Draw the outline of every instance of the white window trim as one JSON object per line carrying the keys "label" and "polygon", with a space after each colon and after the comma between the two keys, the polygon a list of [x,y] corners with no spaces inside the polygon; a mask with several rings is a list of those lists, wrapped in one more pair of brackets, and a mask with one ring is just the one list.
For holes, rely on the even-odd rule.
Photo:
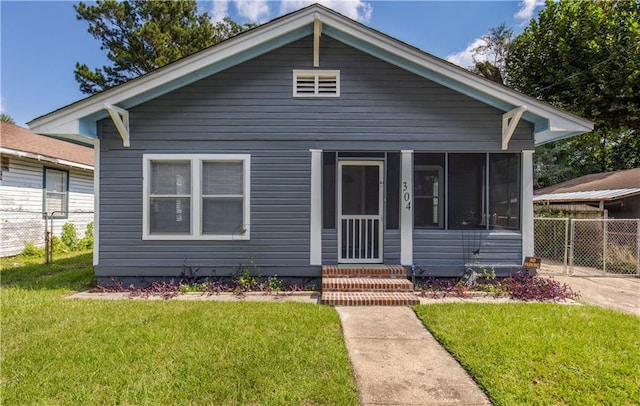
{"label": "white window trim", "polygon": [[[298,98],[340,98],[340,70],[301,70],[293,69],[293,97]],[[319,76],[323,76],[321,75],[335,76],[336,84],[336,93],[319,93],[318,89],[318,84]],[[315,89],[314,93],[297,93],[298,88],[297,84],[299,76],[313,76],[315,79]]]}
{"label": "white window trim", "polygon": [[[251,171],[250,164],[251,158],[250,154],[143,154],[143,225],[142,240],[250,240],[250,175]],[[191,213],[190,226],[191,232],[187,234],[152,234],[148,231],[150,226],[149,217],[150,213],[149,202],[149,186],[152,161],[191,161]],[[243,213],[244,223],[242,227],[244,232],[231,234],[202,234],[202,206],[201,179],[203,162],[212,162],[235,161],[243,161]]]}

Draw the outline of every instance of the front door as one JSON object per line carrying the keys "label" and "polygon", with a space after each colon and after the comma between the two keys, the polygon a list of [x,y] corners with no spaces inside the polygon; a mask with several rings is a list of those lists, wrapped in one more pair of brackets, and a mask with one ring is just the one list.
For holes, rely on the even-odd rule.
{"label": "front door", "polygon": [[381,263],[383,259],[383,181],[383,161],[338,161],[338,239],[339,263]]}

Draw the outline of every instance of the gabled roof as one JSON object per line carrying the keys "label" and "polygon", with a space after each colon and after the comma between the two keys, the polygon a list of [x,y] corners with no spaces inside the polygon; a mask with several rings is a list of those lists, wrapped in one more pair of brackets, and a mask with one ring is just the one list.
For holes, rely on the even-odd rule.
{"label": "gabled roof", "polygon": [[109,116],[104,105],[112,105],[126,110],[166,93],[295,41],[313,34],[315,20],[321,23],[322,35],[326,35],[373,56],[433,81],[506,112],[522,106],[527,108],[522,118],[533,123],[536,145],[593,130],[592,122],[564,111],[493,82],[462,68],[413,47],[322,6],[315,4],[284,16],[165,66],[145,75],[77,102],[35,119],[28,123],[33,132],[90,143],[97,138],[95,122]]}
{"label": "gabled roof", "polygon": [[593,174],[587,175],[551,186],[540,189],[535,191],[534,201],[609,201],[640,194],[640,168],[626,170]]}
{"label": "gabled roof", "polygon": [[82,146],[40,135],[34,134],[27,129],[13,124],[5,123],[0,123],[0,150],[3,154],[26,157],[50,162],[73,167],[93,170],[94,160],[94,154],[92,149],[87,147]]}

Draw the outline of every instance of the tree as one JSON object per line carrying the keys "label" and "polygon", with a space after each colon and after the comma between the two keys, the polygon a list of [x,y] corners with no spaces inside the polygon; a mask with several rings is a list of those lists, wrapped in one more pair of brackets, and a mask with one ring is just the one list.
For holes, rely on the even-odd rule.
{"label": "tree", "polygon": [[640,2],[633,0],[601,1],[595,0],[566,1],[556,2],[547,0],[546,6],[522,33],[511,42],[506,65],[510,87],[587,118],[595,122],[595,129],[592,133],[543,146],[536,150],[537,158],[536,168],[540,170],[546,165],[545,173],[554,173],[554,162],[544,160],[556,154],[562,155],[567,150],[571,156],[567,162],[572,165],[566,176],[572,177],[594,172],[622,169],[638,165],[637,155],[633,156],[628,151],[638,151],[640,132],[640,35]]}
{"label": "tree", "polygon": [[4,113],[0,113],[0,122],[4,123],[15,124],[15,120],[9,115]]}
{"label": "tree", "polygon": [[107,51],[107,57],[113,64],[91,70],[85,63],[76,63],[74,74],[82,92],[92,94],[120,84],[217,43],[253,26],[249,24],[243,26],[227,18],[213,26],[207,13],[198,13],[196,0],[177,1],[111,0],[99,0],[94,6],[81,2],[74,6],[78,20],[85,20],[89,24],[88,32],[101,42],[101,49]]}
{"label": "tree", "polygon": [[475,64],[472,68],[473,71],[489,79],[501,84],[507,84],[507,80],[506,61],[508,56],[509,46],[513,36],[513,29],[507,27],[506,22],[502,22],[498,27],[489,28],[489,33],[480,38],[485,43],[473,49],[473,59]]}

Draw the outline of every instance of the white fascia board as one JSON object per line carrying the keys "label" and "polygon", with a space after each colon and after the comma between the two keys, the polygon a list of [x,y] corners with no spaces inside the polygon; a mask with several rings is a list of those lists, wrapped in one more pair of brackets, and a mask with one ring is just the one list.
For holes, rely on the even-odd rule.
{"label": "white fascia board", "polygon": [[421,66],[443,76],[498,99],[509,104],[514,108],[520,106],[526,106],[528,111],[535,115],[549,120],[549,128],[560,128],[569,133],[580,133],[593,131],[593,122],[572,114],[493,82],[456,65],[429,55],[424,52],[362,25],[354,21],[348,20],[336,15],[322,13],[320,20],[326,25],[334,28],[361,41],[365,42],[384,50],[395,56]]}
{"label": "white fascia board", "polygon": [[53,163],[58,165],[81,169],[91,171],[95,170],[93,166],[88,165],[66,160],[48,156],[34,153],[10,149],[4,147],[0,147],[0,153],[19,157],[26,158]]}
{"label": "white fascia board", "polygon": [[192,74],[208,66],[242,53],[289,32],[313,23],[316,9],[310,8],[298,14],[293,14],[287,17],[267,24],[225,41],[199,53],[186,57],[148,74],[70,105],[52,113],[35,119],[27,123],[32,132],[40,134],[52,134],[64,136],[74,134],[79,135],[80,126],[79,121],[83,118],[100,112],[106,104],[116,105],[132,98],[187,75]]}

